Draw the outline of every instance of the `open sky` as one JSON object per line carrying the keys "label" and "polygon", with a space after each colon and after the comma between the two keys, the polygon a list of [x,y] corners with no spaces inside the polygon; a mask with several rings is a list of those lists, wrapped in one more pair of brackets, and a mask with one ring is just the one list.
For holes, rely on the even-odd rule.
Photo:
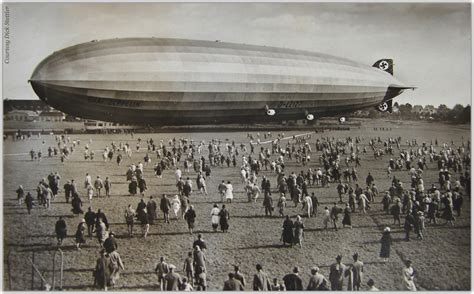
{"label": "open sky", "polygon": [[401,3],[378,4],[348,3],[3,3],[9,9],[9,47],[10,61],[8,65],[3,62],[3,99],[38,99],[27,82],[36,65],[51,53],[62,48],[91,40],[121,37],[160,37],[211,40],[282,47],[320,52],[348,58],[363,64],[371,65],[377,60],[383,58],[393,58],[395,62],[395,76],[405,84],[417,86],[417,90],[406,92],[396,99],[400,103],[446,105],[451,107],[458,103],[465,105],[471,103],[471,8],[469,3],[423,3],[419,4]]}

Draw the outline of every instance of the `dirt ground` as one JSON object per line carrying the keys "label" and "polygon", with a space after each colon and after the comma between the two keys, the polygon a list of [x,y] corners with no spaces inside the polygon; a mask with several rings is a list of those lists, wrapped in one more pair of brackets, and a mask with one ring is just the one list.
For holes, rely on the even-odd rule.
{"label": "dirt ground", "polygon": [[[338,198],[335,183],[328,188],[309,187],[309,192],[315,192],[321,204],[316,217],[303,219],[306,227],[303,249],[281,247],[280,236],[283,219],[279,217],[265,218],[261,197],[257,203],[248,203],[240,179],[239,168],[215,167],[207,183],[209,195],[205,196],[194,192],[190,199],[197,212],[196,233],[202,233],[208,245],[207,262],[209,290],[220,290],[234,264],[239,264],[248,282],[245,290],[251,290],[251,281],[258,261],[269,275],[280,279],[298,265],[306,288],[311,267],[317,265],[326,278],[337,254],[343,254],[343,263],[352,263],[352,252],[358,252],[365,265],[363,289],[367,289],[366,281],[370,278],[374,279],[377,287],[382,290],[403,290],[402,277],[403,260],[409,257],[418,273],[415,283],[422,290],[470,290],[471,241],[470,210],[471,202],[466,196],[462,213],[453,227],[446,225],[427,225],[425,239],[406,242],[401,228],[392,226],[392,217],[383,213],[380,196],[366,215],[354,213],[352,218],[353,228],[325,231],[321,216],[324,206],[330,205]],[[84,145],[91,139],[90,148],[100,150],[112,142],[128,142],[135,148],[137,138],[169,141],[173,137],[208,141],[213,138],[248,143],[247,132],[227,133],[136,134],[133,139],[128,135],[73,135],[70,139],[81,139],[81,145],[65,163],[60,162],[59,157],[45,158],[40,162],[30,160],[28,151],[42,149],[45,157],[48,146],[56,146],[53,135],[24,141],[4,140],[4,196],[3,200],[4,290],[8,290],[7,257],[10,255],[12,290],[28,290],[31,286],[31,266],[28,260],[35,252],[35,263],[48,282],[53,283],[53,257],[57,250],[54,232],[54,225],[59,216],[64,216],[68,227],[68,237],[62,249],[64,253],[63,290],[93,290],[92,272],[99,249],[96,239],[89,240],[81,252],[74,249],[74,234],[81,217],[74,217],[62,191],[49,210],[36,206],[29,216],[24,205],[18,207],[15,191],[21,184],[36,197],[35,189],[39,180],[52,172],[60,172],[62,187],[66,180],[75,179],[82,194],[85,174],[90,173],[93,179],[98,175],[111,178],[113,184],[111,198],[94,198],[91,205],[94,210],[101,208],[108,217],[112,230],[116,233],[125,268],[118,283],[120,290],[157,290],[157,279],[153,270],[160,256],[164,255],[182,274],[182,264],[196,237],[188,233],[185,221],[172,219],[171,224],[164,224],[160,213],[158,223],[152,224],[148,239],[139,238],[139,226],[135,227],[136,237],[129,239],[122,211],[130,204],[135,208],[141,197],[129,197],[125,173],[128,165],[142,161],[146,150],[133,154],[132,159],[126,158],[119,168],[115,161],[105,163],[98,150],[93,161],[85,161],[83,157]],[[402,148],[407,148],[404,141],[411,139],[429,143],[437,138],[440,143],[453,141],[457,144],[470,140],[470,126],[453,126],[422,122],[393,122],[378,120],[364,122],[361,127],[350,130],[312,134],[311,143],[313,151],[312,160],[307,168],[292,161],[287,166],[286,174],[319,167],[318,156],[313,145],[317,138],[329,136],[340,138],[359,136],[363,138],[362,145],[367,145],[370,137],[402,137]],[[211,233],[210,210],[218,199],[217,186],[222,180],[231,181],[234,187],[234,202],[228,206],[231,215],[229,233]],[[362,167],[358,168],[360,181],[365,185],[365,177],[371,172],[380,191],[386,190],[391,182],[385,172],[389,157],[375,160],[370,152],[362,157]],[[174,170],[166,170],[161,180],[154,176],[153,169],[156,159],[153,154],[151,164],[144,168],[149,189],[145,196],[176,193]],[[391,226],[394,240],[391,257],[388,263],[382,263],[379,258],[381,232],[385,226]],[[424,173],[425,187],[437,182],[437,165],[428,162],[429,169]],[[395,176],[409,186],[408,171],[393,172]],[[291,216],[302,213],[301,208],[288,203],[287,213]],[[273,189],[276,189],[276,176],[264,170],[261,175],[269,175]],[[40,288],[40,279],[35,277],[34,288]],[[286,136],[307,132],[285,132]],[[193,172],[188,175],[194,181],[197,174]],[[84,211],[89,205],[84,195]],[[277,197],[274,192],[273,199],[276,205]],[[206,159],[208,148],[203,148]],[[56,274],[56,286],[60,283]],[[389,128],[381,132],[380,127]]]}

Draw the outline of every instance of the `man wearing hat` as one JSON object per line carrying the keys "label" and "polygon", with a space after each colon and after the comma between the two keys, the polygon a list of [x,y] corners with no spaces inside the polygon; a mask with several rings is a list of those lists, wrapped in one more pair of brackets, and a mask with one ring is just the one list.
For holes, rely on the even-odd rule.
{"label": "man wearing hat", "polygon": [[328,287],[328,282],[324,276],[320,273],[319,272],[319,267],[316,266],[311,268],[311,276],[306,290],[312,291],[317,290],[323,290],[323,289]]}
{"label": "man wearing hat", "polygon": [[207,278],[206,273],[207,275],[206,262],[206,258],[203,251],[201,249],[199,245],[195,245],[193,253],[193,264],[195,269],[195,273],[196,285],[201,289],[199,290],[205,291],[207,286]]}
{"label": "man wearing hat", "polygon": [[164,291],[178,291],[182,283],[181,276],[173,271],[177,268],[173,264],[169,264],[169,271],[163,279],[164,287],[163,286]]}
{"label": "man wearing hat", "polygon": [[288,274],[283,277],[284,285],[285,283],[286,290],[290,291],[299,290],[303,290],[303,283],[301,278],[299,275],[299,270],[298,266],[293,268],[293,273]]}
{"label": "man wearing hat", "polygon": [[333,263],[330,267],[330,272],[329,279],[331,283],[331,290],[343,290],[343,283],[345,275],[348,267],[341,262],[343,256],[339,255],[336,258],[336,263]]}
{"label": "man wearing hat", "polygon": [[197,244],[199,246],[201,250],[205,252],[207,248],[207,246],[205,242],[202,238],[202,234],[198,234],[198,239],[193,242],[193,247],[194,249]]}
{"label": "man wearing hat", "polygon": [[235,279],[235,274],[233,273],[229,273],[228,275],[229,279],[228,280],[224,282],[224,286],[223,289],[225,291],[244,291],[244,288],[242,284],[239,280]]}
{"label": "man wearing hat", "polygon": [[158,277],[158,281],[160,285],[160,290],[163,291],[164,289],[164,279],[165,275],[169,272],[169,266],[165,261],[165,257],[161,256],[160,259],[160,261],[155,268],[155,272],[156,272]]}
{"label": "man wearing hat", "polygon": [[115,235],[113,231],[110,231],[109,233],[109,237],[104,241],[103,246],[107,253],[109,254],[118,249],[118,244],[116,238],[115,240]]}
{"label": "man wearing hat", "polygon": [[169,267],[169,271],[165,276],[163,280],[164,282],[164,287],[163,287],[165,291],[178,291],[182,283],[182,280],[180,275],[174,272],[174,271],[176,267],[172,264],[170,264]]}
{"label": "man wearing hat", "polygon": [[256,267],[257,272],[254,276],[253,283],[253,290],[256,291],[268,291],[271,289],[271,285],[270,280],[267,274],[263,270],[262,266],[259,264],[257,264]]}
{"label": "man wearing hat", "polygon": [[353,259],[354,261],[351,267],[352,273],[352,290],[356,290],[359,291],[362,283],[363,277],[363,262],[360,262],[358,253],[354,253],[353,255]]}

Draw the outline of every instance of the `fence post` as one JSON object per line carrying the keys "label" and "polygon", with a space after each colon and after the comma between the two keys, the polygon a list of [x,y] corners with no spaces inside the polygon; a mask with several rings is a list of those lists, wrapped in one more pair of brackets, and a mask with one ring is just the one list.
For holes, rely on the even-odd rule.
{"label": "fence post", "polygon": [[56,255],[57,251],[56,251],[53,256],[53,260],[52,275],[52,289],[54,292],[55,288],[55,281],[56,271],[55,273]]}
{"label": "fence post", "polygon": [[34,267],[35,257],[35,253],[36,252],[32,251],[32,263],[31,276],[32,274],[31,281],[31,290],[34,290],[34,278],[35,272]]}
{"label": "fence post", "polygon": [[59,248],[58,248],[53,257],[53,269],[52,286],[52,290],[55,290],[56,280],[56,257],[59,252],[60,255],[60,284],[59,289],[62,290],[63,272],[63,251]]}
{"label": "fence post", "polygon": [[60,275],[60,288],[58,289],[62,290],[63,286],[63,267],[64,269],[63,262],[64,264],[63,259],[63,251],[60,249],[59,249],[61,254],[61,258]]}
{"label": "fence post", "polygon": [[8,275],[9,290],[12,291],[12,283],[11,266],[11,256],[12,252],[11,248],[8,252],[7,259]]}

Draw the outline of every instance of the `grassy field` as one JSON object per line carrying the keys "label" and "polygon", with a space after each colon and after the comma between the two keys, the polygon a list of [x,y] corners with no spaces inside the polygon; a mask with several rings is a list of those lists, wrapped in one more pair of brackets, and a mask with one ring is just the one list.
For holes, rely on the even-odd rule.
{"label": "grassy field", "polygon": [[[303,218],[306,228],[303,248],[282,248],[279,240],[283,219],[279,217],[265,218],[260,197],[258,203],[247,203],[238,168],[213,168],[211,179],[207,179],[208,197],[195,192],[190,199],[197,212],[196,231],[202,233],[208,244],[207,260],[209,290],[220,290],[234,264],[239,264],[248,281],[252,279],[256,262],[262,263],[269,275],[280,279],[296,265],[300,267],[305,287],[308,281],[310,267],[318,265],[325,276],[329,276],[329,265],[334,262],[337,254],[343,254],[343,263],[351,263],[352,253],[356,251],[365,265],[364,289],[369,278],[373,279],[380,290],[403,290],[402,277],[403,259],[410,258],[418,274],[415,282],[420,289],[429,290],[470,289],[471,242],[470,199],[465,198],[463,215],[458,219],[454,227],[427,225],[425,240],[403,241],[404,233],[400,228],[392,228],[394,241],[390,262],[382,263],[378,258],[381,233],[384,227],[392,223],[392,218],[382,212],[381,198],[377,199],[367,215],[353,214],[353,228],[324,231],[321,215],[309,219]],[[29,191],[34,191],[39,180],[56,170],[62,176],[61,186],[69,179],[75,179],[84,196],[83,181],[87,171],[94,178],[99,174],[104,180],[107,175],[113,182],[111,198],[93,199],[92,206],[94,210],[101,208],[106,214],[119,242],[119,251],[126,267],[119,281],[119,290],[156,290],[157,279],[152,270],[162,254],[181,271],[184,259],[191,248],[194,237],[188,233],[184,220],[172,220],[170,224],[164,224],[160,213],[158,222],[151,226],[149,238],[145,239],[138,237],[139,227],[136,226],[136,237],[129,240],[122,212],[129,203],[135,207],[141,198],[128,196],[125,174],[128,165],[142,160],[146,152],[134,153],[132,159],[126,159],[119,168],[115,162],[103,162],[101,154],[97,151],[94,161],[83,161],[83,146],[91,139],[90,148],[100,150],[112,142],[129,142],[134,148],[138,137],[144,140],[152,138],[157,142],[174,138],[192,138],[195,142],[215,138],[248,143],[245,132],[234,133],[138,134],[133,139],[128,135],[75,135],[70,138],[81,140],[81,145],[67,162],[61,163],[58,157],[31,162],[28,153],[31,148],[42,149],[45,157],[47,148],[56,144],[53,136],[36,137],[26,141],[4,141],[3,213],[4,267],[8,253],[11,249],[12,288],[17,291],[30,289],[31,267],[27,260],[35,251],[35,263],[51,283],[53,256],[57,248],[54,233],[54,225],[59,216],[64,216],[68,226],[68,237],[63,248],[65,259],[63,289],[68,290],[92,290],[93,281],[92,272],[99,249],[96,239],[89,240],[81,252],[74,249],[74,234],[81,217],[72,217],[70,205],[65,203],[62,191],[49,210],[36,206],[29,216],[25,207],[17,205],[15,190],[21,184]],[[308,167],[317,168],[319,154],[315,153],[314,143],[318,137],[327,136],[340,138],[359,136],[363,138],[362,145],[367,145],[369,138],[378,137],[384,138],[401,136],[404,149],[406,140],[416,138],[419,143],[437,139],[440,143],[454,140],[457,144],[470,138],[470,126],[453,126],[420,122],[394,122],[375,120],[365,122],[362,127],[344,131],[327,132],[312,135],[312,161]],[[212,233],[209,214],[214,202],[218,200],[217,186],[222,180],[231,181],[234,187],[234,202],[228,206],[231,217],[229,233]],[[386,190],[391,182],[386,175],[386,167],[389,157],[376,161],[370,153],[362,156],[362,167],[358,168],[360,181],[364,184],[367,173],[371,172],[380,191]],[[176,193],[173,170],[166,170],[161,180],[153,176],[154,156],[152,164],[144,168],[149,188],[145,196]],[[310,187],[309,192],[315,192],[322,206],[329,206],[338,196],[333,183],[329,188]],[[425,187],[437,182],[437,165],[428,163],[429,169],[424,173]],[[286,174],[308,169],[292,161],[287,166]],[[410,185],[408,171],[393,172],[406,185]],[[303,212],[289,203],[287,213],[293,216]],[[263,171],[262,175],[269,176],[273,187],[277,188],[275,174]],[[4,289],[8,289],[8,275],[4,269]],[[387,131],[374,130],[380,127],[391,128]],[[304,132],[285,132],[287,136]],[[194,172],[188,175],[194,180],[196,176]],[[35,288],[40,286],[36,277]]]}

